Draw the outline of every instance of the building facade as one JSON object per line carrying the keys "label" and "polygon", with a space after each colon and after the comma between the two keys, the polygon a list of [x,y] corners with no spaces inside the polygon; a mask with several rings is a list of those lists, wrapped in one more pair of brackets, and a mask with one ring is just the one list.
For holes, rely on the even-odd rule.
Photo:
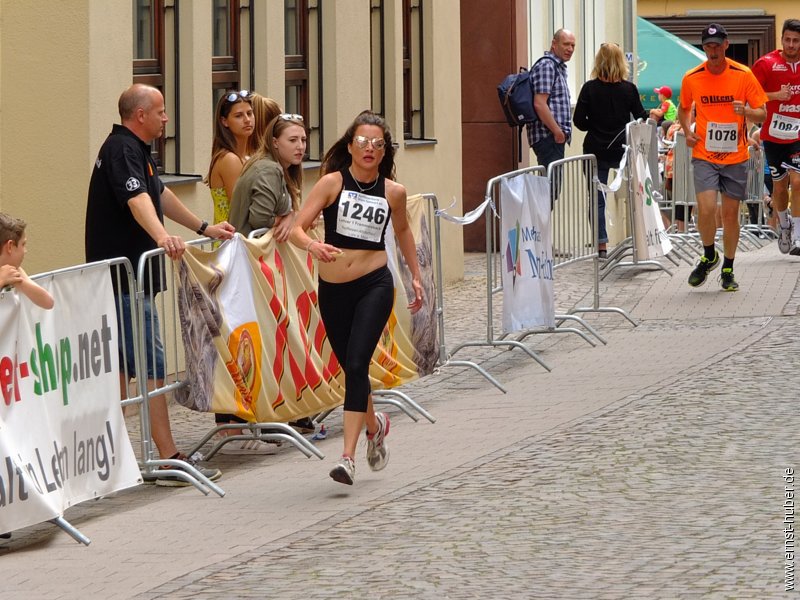
{"label": "building facade", "polygon": [[[573,105],[584,82],[590,78],[596,52],[603,42],[614,42],[631,52],[635,51],[632,18],[635,13],[635,0],[472,0],[462,0],[460,4],[461,36],[463,174],[464,210],[471,210],[484,201],[487,181],[495,176],[537,163],[523,131],[523,161],[518,163],[517,132],[507,124],[499,104],[496,87],[505,75],[516,71],[523,66],[527,68],[550,47],[554,32],[561,28],[569,29],[576,35],[576,51],[568,65],[569,84]],[[481,220],[464,228],[464,245],[467,250],[480,251],[485,249],[485,222]],[[583,137],[581,131],[573,131],[572,143],[567,150],[567,156],[581,154]]]}
{"label": "building facade", "polygon": [[758,57],[780,46],[781,30],[783,22],[789,18],[798,18],[797,4],[788,0],[773,0],[762,3],[756,3],[751,0],[728,0],[721,8],[719,2],[709,1],[699,2],[688,0],[638,0],[637,14],[690,43],[699,47],[701,45],[700,34],[704,26],[711,22],[718,22],[724,25],[728,31],[730,44],[728,57],[747,65],[752,65]]}
{"label": "building facade", "polygon": [[[226,90],[252,89],[277,100],[289,112],[302,114],[310,132],[305,174],[306,192],[318,179],[319,158],[361,110],[370,108],[386,116],[398,147],[396,156],[398,179],[412,193],[435,192],[442,203],[458,199],[453,211],[461,211],[461,116],[459,54],[459,2],[453,0],[167,0],[0,0],[0,209],[28,221],[30,241],[26,269],[33,274],[84,262],[84,220],[87,188],[96,153],[114,123],[118,123],[117,102],[120,93],[133,82],[149,83],[163,91],[170,120],[164,138],[154,145],[163,179],[192,211],[209,221],[213,211],[208,187],[201,180],[209,165],[215,100]],[[446,280],[462,277],[462,230],[457,227],[443,227]],[[175,225],[172,231],[190,239],[195,235]]]}

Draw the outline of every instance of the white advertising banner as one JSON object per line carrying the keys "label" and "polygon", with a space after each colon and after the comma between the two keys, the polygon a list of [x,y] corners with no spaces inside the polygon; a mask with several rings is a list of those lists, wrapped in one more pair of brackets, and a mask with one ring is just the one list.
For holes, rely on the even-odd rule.
{"label": "white advertising banner", "polygon": [[35,306],[24,296],[8,291],[0,293],[0,484],[0,534],[61,516],[72,505],[141,483],[140,473],[124,422],[120,402],[116,313],[108,265],[99,264],[55,275],[46,285],[55,301],[55,308],[48,311]]}
{"label": "white advertising banner", "polygon": [[630,124],[630,142],[632,154],[629,158],[631,162],[631,183],[633,191],[634,234],[636,251],[638,259],[654,259],[665,255],[673,249],[664,227],[655,193],[653,177],[648,161],[653,138],[652,127],[644,123]]}
{"label": "white advertising banner", "polygon": [[525,174],[509,179],[503,179],[500,184],[502,272],[503,302],[503,328],[506,333],[538,327],[555,327],[554,294],[553,290],[554,268],[551,227],[550,186],[548,178],[529,174]]}
{"label": "white advertising banner", "polygon": [[658,203],[653,193],[653,183],[649,167],[643,155],[637,153],[634,164],[635,172],[633,184],[635,192],[634,197],[634,209],[636,244],[639,258],[652,259],[664,256],[672,250],[672,245],[664,227]]}

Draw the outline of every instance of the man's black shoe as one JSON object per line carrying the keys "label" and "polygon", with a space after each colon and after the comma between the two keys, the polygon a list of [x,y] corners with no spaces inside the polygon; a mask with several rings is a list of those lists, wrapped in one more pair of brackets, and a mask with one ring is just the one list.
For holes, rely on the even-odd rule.
{"label": "man's black shoe", "polygon": [[703,255],[695,268],[691,273],[688,279],[688,284],[693,287],[697,287],[702,285],[706,282],[708,274],[718,266],[719,266],[720,260],[718,252],[715,249],[714,260],[709,260]]}
{"label": "man's black shoe", "polygon": [[305,434],[313,433],[317,430],[313,420],[309,417],[308,417],[287,423],[300,433]]}
{"label": "man's black shoe", "polygon": [[734,292],[738,290],[739,285],[735,280],[732,268],[723,268],[721,272],[720,279],[721,288],[725,291]]}

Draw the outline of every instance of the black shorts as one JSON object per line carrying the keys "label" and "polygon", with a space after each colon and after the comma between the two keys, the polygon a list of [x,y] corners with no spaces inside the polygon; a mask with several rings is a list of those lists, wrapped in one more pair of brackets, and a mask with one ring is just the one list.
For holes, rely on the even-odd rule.
{"label": "black shorts", "polygon": [[781,166],[783,162],[790,165],[800,170],[800,140],[787,143],[777,143],[764,140],[763,143],[766,159],[769,166],[769,170],[773,180],[780,181],[785,177],[788,171],[785,167]]}

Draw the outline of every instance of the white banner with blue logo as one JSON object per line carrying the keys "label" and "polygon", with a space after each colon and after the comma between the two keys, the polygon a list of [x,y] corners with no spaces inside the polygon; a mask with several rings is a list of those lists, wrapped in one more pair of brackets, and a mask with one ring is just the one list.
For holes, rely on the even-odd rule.
{"label": "white banner with blue logo", "polygon": [[500,187],[503,306],[503,328],[506,333],[540,327],[555,327],[554,294],[553,290],[554,268],[551,227],[550,186],[548,178],[528,173],[507,179],[502,179]]}

